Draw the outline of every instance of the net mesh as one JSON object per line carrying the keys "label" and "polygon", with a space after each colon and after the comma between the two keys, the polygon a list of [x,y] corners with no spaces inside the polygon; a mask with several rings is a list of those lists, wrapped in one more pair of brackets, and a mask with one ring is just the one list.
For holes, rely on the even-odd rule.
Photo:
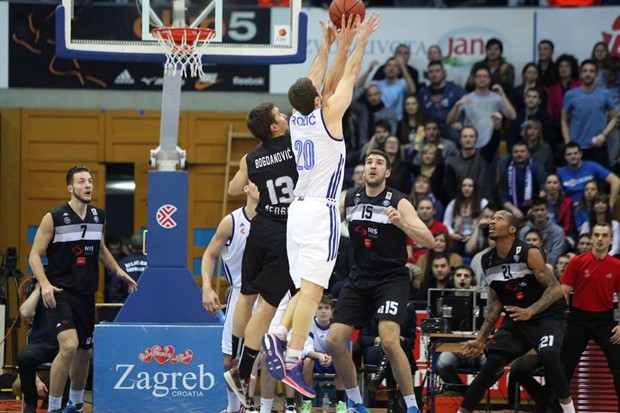
{"label": "net mesh", "polygon": [[215,35],[215,30],[206,28],[193,28],[187,27],[179,28],[168,27],[153,29],[152,34],[157,40],[166,53],[166,61],[164,65],[164,72],[174,76],[179,70],[183,77],[187,77],[188,69],[191,77],[195,77],[204,75],[202,67],[202,57],[207,47]]}

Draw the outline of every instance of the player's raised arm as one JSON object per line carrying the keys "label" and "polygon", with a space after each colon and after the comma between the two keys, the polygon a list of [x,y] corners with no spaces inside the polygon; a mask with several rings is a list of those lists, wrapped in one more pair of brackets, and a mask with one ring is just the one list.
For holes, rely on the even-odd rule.
{"label": "player's raised arm", "polygon": [[355,31],[353,25],[355,20],[353,15],[350,15],[348,21],[345,21],[345,15],[341,15],[342,21],[341,25],[342,29],[334,31],[338,46],[335,58],[325,80],[322,92],[322,98],[325,102],[333,95],[343,75],[348,56],[348,52],[355,36]]}
{"label": "player's raised arm", "polygon": [[238,196],[244,194],[244,188],[248,183],[247,153],[241,159],[239,163],[239,169],[233,178],[230,182],[228,186],[228,194],[231,196]]}
{"label": "player's raised arm", "polygon": [[217,293],[213,290],[212,283],[212,277],[217,259],[227,242],[232,237],[233,229],[233,220],[230,214],[223,218],[218,226],[214,235],[203,254],[201,267],[202,285],[202,302],[205,309],[215,316],[217,316],[221,305]]}
{"label": "player's raised arm", "polygon": [[320,23],[323,35],[322,42],[307,75],[315,87],[317,91],[321,90],[327,69],[327,65],[328,63],[330,50],[333,43],[336,39],[335,33],[335,29],[331,23],[332,22],[325,23],[321,20]]}
{"label": "player's raised arm", "polygon": [[341,119],[351,102],[355,83],[358,77],[364,56],[367,41],[372,33],[378,28],[379,22],[379,14],[373,11],[361,24],[359,16],[356,17],[357,31],[357,40],[354,48],[346,63],[342,77],[339,82],[333,95],[327,100],[323,104],[324,109],[323,114],[327,125],[332,133],[336,136],[342,136],[342,124]]}

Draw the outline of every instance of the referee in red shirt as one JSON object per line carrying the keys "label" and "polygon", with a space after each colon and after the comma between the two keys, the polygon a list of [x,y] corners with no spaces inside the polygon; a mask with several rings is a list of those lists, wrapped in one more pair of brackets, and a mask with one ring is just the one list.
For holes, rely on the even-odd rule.
{"label": "referee in red shirt", "polygon": [[[584,253],[571,259],[560,281],[566,298],[573,288],[573,296],[561,356],[569,381],[590,339],[594,340],[600,347],[606,356],[611,374],[613,375],[616,394],[620,400],[620,327],[614,319],[614,309],[613,296],[614,292],[620,293],[620,261],[607,254],[612,243],[612,230],[609,224],[603,223],[594,225],[591,230],[592,244],[592,250]],[[620,301],[618,305],[620,311]]]}

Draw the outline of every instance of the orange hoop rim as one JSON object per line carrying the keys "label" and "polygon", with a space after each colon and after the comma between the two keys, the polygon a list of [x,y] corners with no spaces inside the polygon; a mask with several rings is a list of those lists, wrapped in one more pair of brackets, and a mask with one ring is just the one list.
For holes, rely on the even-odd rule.
{"label": "orange hoop rim", "polygon": [[215,36],[215,29],[209,28],[176,27],[164,27],[160,28],[156,28],[151,31],[152,35],[157,38],[174,42],[176,45],[191,44],[197,41],[207,41]]}

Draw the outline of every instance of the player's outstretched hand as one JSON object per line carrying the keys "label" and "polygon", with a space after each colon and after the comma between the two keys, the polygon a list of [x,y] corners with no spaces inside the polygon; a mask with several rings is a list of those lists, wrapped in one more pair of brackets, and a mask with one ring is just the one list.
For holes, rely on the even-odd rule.
{"label": "player's outstretched hand", "polygon": [[535,313],[529,308],[524,308],[516,306],[505,306],[504,309],[508,312],[511,319],[515,321],[526,321],[530,319]]}
{"label": "player's outstretched hand", "polygon": [[125,271],[122,270],[116,274],[128,284],[128,289],[129,293],[133,293],[133,292],[137,291],[137,284],[135,280],[128,275]]}
{"label": "player's outstretched hand", "polygon": [[613,344],[618,345],[620,344],[620,325],[616,325],[612,330],[613,334],[610,338],[610,342]]}
{"label": "player's outstretched hand", "polygon": [[213,315],[217,317],[220,309],[220,305],[219,298],[215,291],[211,288],[204,288],[203,290],[202,299],[203,307],[209,312]]}
{"label": "player's outstretched hand", "polygon": [[358,39],[366,40],[378,27],[380,21],[379,18],[379,14],[375,11],[374,11],[368,16],[360,23],[360,17],[356,15],[355,25],[357,28]]}
{"label": "player's outstretched hand", "polygon": [[342,47],[348,49],[352,43],[355,36],[354,23],[354,15],[350,15],[347,22],[345,19],[345,14],[341,16],[342,20],[341,25],[341,30],[334,30],[335,34],[335,37],[338,42],[339,47]]}
{"label": "player's outstretched hand", "polygon": [[336,29],[330,21],[326,23],[322,21],[319,21],[323,33],[323,37],[328,40],[328,41],[331,46],[336,39]]}

